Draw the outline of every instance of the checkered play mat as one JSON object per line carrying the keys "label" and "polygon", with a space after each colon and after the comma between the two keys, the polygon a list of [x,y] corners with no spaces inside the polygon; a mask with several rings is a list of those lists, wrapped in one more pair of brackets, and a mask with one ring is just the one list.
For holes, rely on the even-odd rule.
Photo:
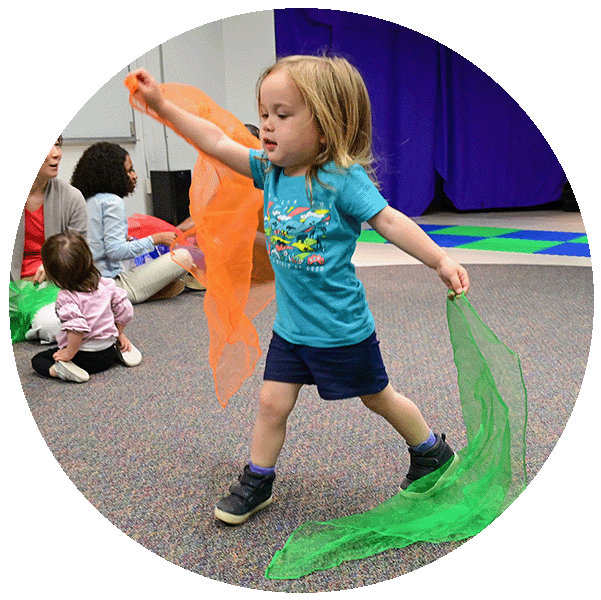
{"label": "checkered play mat", "polygon": [[[439,246],[446,248],[460,248],[490,251],[496,251],[586,257],[590,257],[590,251],[586,234],[570,232],[547,231],[475,226],[462,226],[419,225]],[[367,229],[362,231],[358,242],[387,243],[375,230]]]}

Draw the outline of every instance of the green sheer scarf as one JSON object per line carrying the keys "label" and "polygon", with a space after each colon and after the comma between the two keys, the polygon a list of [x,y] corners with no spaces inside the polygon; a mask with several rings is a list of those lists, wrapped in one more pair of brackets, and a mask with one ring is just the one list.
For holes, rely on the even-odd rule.
{"label": "green sheer scarf", "polygon": [[440,471],[430,474],[368,512],[325,522],[308,522],[293,532],[283,548],[275,554],[266,572],[266,577],[272,579],[291,579],[334,567],[346,561],[368,557],[389,549],[399,549],[419,541],[434,543],[467,539],[479,533],[507,508],[526,486],[525,447],[525,431],[527,416],[527,396],[518,355],[506,347],[482,321],[464,296],[454,297],[451,293],[447,300],[447,318],[457,371],[462,410],[467,433],[467,446],[457,452],[459,459],[441,478]]}
{"label": "green sheer scarf", "polygon": [[39,285],[27,280],[16,281],[9,282],[9,313],[12,344],[25,339],[25,335],[28,330],[35,315],[41,308],[56,301],[59,290],[57,286],[48,282]]}

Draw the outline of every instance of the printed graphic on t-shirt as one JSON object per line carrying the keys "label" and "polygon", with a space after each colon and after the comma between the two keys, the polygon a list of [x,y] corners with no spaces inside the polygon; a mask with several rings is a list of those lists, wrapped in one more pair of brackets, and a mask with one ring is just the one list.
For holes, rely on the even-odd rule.
{"label": "printed graphic on t-shirt", "polygon": [[331,218],[330,210],[323,208],[290,206],[286,207],[274,206],[274,202],[269,201],[265,214],[265,229],[268,251],[271,259],[281,266],[285,266],[290,268],[303,266],[310,270],[323,270],[326,261],[324,256],[326,234]]}

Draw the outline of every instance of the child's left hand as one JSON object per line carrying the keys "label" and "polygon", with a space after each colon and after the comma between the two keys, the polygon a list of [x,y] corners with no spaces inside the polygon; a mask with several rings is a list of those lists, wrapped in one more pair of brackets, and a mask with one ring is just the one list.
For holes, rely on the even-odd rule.
{"label": "child's left hand", "polygon": [[34,284],[39,284],[45,281],[46,277],[45,270],[43,265],[40,265],[36,271],[33,278]]}
{"label": "child's left hand", "polygon": [[118,349],[122,352],[128,352],[130,351],[132,346],[130,341],[129,340],[124,334],[120,334],[117,339],[117,345]]}
{"label": "child's left hand", "polygon": [[462,293],[467,293],[470,287],[469,277],[466,270],[460,265],[449,257],[447,256],[441,260],[436,269],[439,276],[448,288],[453,291],[458,295]]}

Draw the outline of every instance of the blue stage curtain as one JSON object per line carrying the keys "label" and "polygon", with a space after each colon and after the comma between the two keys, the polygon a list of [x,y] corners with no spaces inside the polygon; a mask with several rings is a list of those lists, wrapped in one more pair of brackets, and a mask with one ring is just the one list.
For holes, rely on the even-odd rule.
{"label": "blue stage curtain", "polygon": [[444,192],[458,210],[470,210],[534,206],[558,200],[566,177],[551,148],[529,117],[503,89],[473,64],[435,40],[394,23],[359,14],[323,9],[275,9],[276,52],[279,57],[294,54],[335,54],[345,56],[355,65],[364,77],[372,103],[374,134],[374,151],[378,160],[377,171],[383,194],[392,206],[411,216],[422,215],[435,198],[438,181],[442,178]]}

